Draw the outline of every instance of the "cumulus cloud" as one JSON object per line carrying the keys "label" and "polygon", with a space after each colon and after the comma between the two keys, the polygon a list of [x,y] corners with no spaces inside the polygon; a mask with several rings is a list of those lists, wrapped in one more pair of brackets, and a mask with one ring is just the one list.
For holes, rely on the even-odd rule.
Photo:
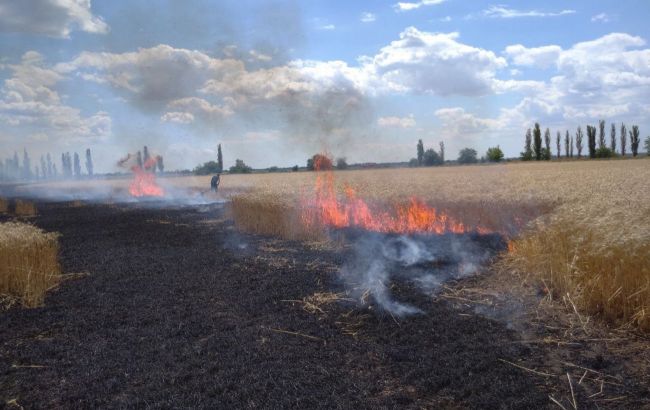
{"label": "cumulus cloud", "polygon": [[553,17],[574,14],[576,10],[567,9],[556,12],[544,12],[536,10],[528,10],[526,11],[513,9],[503,5],[494,5],[484,10],[482,15],[492,18],[509,18],[532,17]]}
{"label": "cumulus cloud", "polygon": [[480,118],[470,113],[466,112],[464,108],[460,107],[452,107],[439,109],[434,112],[435,116],[442,122],[442,128],[447,135],[462,135],[473,134],[501,128],[505,126],[503,119]]}
{"label": "cumulus cloud", "polygon": [[538,68],[547,68],[555,64],[560,55],[562,48],[556,45],[552,45],[532,48],[527,48],[520,44],[512,45],[506,47],[504,53],[515,65],[524,66],[534,66]]}
{"label": "cumulus cloud", "polygon": [[107,33],[109,29],[108,25],[98,16],[92,14],[90,0],[36,0],[32,1],[16,0],[7,0],[0,7],[0,31],[9,32],[18,32],[40,34],[61,38],[69,38],[71,31],[76,30],[101,34]]}
{"label": "cumulus cloud", "polygon": [[[548,46],[529,49],[519,45],[505,49],[516,50],[511,55],[523,65],[534,65],[539,58],[556,71],[550,80],[537,86],[535,92],[535,98],[526,97],[515,107],[509,110],[509,116],[515,121],[537,118],[555,124],[621,116],[642,121],[647,103],[650,98],[650,49],[642,48],[647,43],[642,38],[623,33],[612,33],[590,41],[580,42],[567,49],[563,49],[557,46]],[[552,53],[539,53],[540,50],[552,50]]]}
{"label": "cumulus cloud", "polygon": [[491,51],[467,45],[457,41],[459,33],[432,33],[420,31],[412,26],[401,32],[399,39],[382,48],[379,53],[372,58],[372,68],[391,91],[434,94],[443,96],[452,95],[478,96],[491,93],[493,80],[497,71],[507,66],[506,60]]}
{"label": "cumulus cloud", "polygon": [[46,65],[43,56],[34,51],[28,51],[23,55],[20,64],[9,64],[2,67],[11,71],[11,76],[4,81],[4,85],[0,91],[0,119],[11,127],[13,131],[23,134],[27,132],[33,135],[49,135],[53,139],[70,141],[75,139],[102,138],[109,136],[111,132],[111,119],[108,113],[101,111],[86,117],[81,114],[81,110],[64,104],[56,89],[58,83],[64,80],[63,76]]}
{"label": "cumulus cloud", "polygon": [[447,0],[422,0],[417,2],[400,2],[396,3],[393,7],[396,11],[400,12],[414,10],[424,6],[436,5],[442,3]]}
{"label": "cumulus cloud", "polygon": [[408,116],[404,117],[390,116],[382,117],[378,118],[377,124],[382,127],[402,128],[406,129],[407,128],[412,128],[416,126],[416,121],[412,113]]}
{"label": "cumulus cloud", "polygon": [[175,123],[184,124],[192,123],[194,120],[194,114],[187,112],[171,111],[166,113],[161,116],[161,120],[164,122],[171,122]]}

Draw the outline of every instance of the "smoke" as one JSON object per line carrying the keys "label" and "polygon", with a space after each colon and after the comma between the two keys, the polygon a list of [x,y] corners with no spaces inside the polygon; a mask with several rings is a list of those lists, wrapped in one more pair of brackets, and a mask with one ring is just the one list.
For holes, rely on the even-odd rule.
{"label": "smoke", "polygon": [[497,234],[480,235],[476,234],[410,235],[390,235],[354,230],[347,230],[343,234],[352,244],[352,253],[340,271],[340,276],[351,295],[364,303],[368,303],[369,299],[385,311],[397,317],[401,317],[422,312],[418,307],[396,300],[390,289],[396,285],[413,288],[422,294],[430,296],[438,292],[444,283],[450,280],[463,278],[477,273],[486,262],[499,251],[505,248],[505,241]]}

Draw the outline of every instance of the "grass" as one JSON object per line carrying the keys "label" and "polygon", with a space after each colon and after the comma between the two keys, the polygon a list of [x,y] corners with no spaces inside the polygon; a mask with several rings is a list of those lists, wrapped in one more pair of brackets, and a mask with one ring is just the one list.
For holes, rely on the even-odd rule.
{"label": "grass", "polygon": [[35,307],[42,304],[47,291],[59,283],[61,270],[58,261],[58,233],[47,233],[29,224],[10,222],[0,224],[0,293],[19,298],[23,305],[30,307]]}
{"label": "grass", "polygon": [[[598,315],[616,325],[623,325],[650,331],[650,203],[650,160],[644,159],[623,161],[590,161],[527,163],[481,166],[335,172],[336,190],[341,196],[346,186],[352,186],[360,197],[379,205],[402,203],[410,196],[415,196],[471,226],[477,223],[510,236],[510,252],[504,256],[500,266],[505,269],[530,274],[559,297],[567,295],[583,313]],[[321,234],[319,226],[306,231],[298,216],[301,197],[313,195],[316,173],[290,174],[228,175],[222,178],[223,187],[232,191],[232,215],[238,227],[244,231],[282,236],[294,239],[315,238]]]}

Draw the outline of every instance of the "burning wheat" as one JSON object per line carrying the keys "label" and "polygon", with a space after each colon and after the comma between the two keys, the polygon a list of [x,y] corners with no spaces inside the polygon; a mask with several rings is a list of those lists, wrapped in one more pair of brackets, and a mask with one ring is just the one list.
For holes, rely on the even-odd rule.
{"label": "burning wheat", "polygon": [[[504,259],[504,267],[533,274],[542,279],[559,295],[568,293],[584,312],[601,315],[619,324],[628,323],[639,328],[650,329],[650,234],[647,229],[650,224],[650,168],[647,160],[630,161],[577,162],[505,165],[484,167],[463,167],[335,172],[336,182],[329,185],[313,173],[224,177],[225,188],[245,187],[249,192],[234,195],[232,205],[233,216],[238,227],[246,231],[295,238],[312,238],[322,236],[324,226],[358,225],[374,231],[388,229],[398,232],[411,230],[393,229],[401,209],[408,209],[409,199],[415,196],[429,214],[443,215],[454,224],[443,228],[453,232],[456,226],[500,232],[511,238],[511,252]],[[368,217],[366,204],[384,204],[384,209],[398,209],[377,223],[376,212]],[[435,233],[436,219],[424,218],[425,226]],[[306,197],[308,210],[317,210],[318,219],[304,213]],[[364,198],[363,205],[355,205],[358,198]]]}

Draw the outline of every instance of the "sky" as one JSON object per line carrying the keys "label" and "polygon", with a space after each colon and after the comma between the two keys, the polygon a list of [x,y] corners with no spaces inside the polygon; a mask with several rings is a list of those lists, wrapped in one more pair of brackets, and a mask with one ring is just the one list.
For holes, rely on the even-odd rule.
{"label": "sky", "polygon": [[355,162],[407,161],[415,156],[417,139],[436,151],[443,141],[447,159],[455,158],[461,148],[472,147],[482,155],[489,147],[499,145],[509,158],[522,152],[525,131],[537,121],[555,135],[600,121],[639,125],[643,139],[650,129],[650,27],[647,23],[650,7],[648,0],[608,1],[513,1],[506,3],[460,0],[366,1],[180,1],[0,0],[0,159],[28,150],[34,164],[41,155],[92,150],[96,172],[114,172],[118,159],[147,145],[151,152],[164,156],[166,169],[191,169],[203,162],[216,159],[217,144],[222,144],[226,168],[239,158],[255,168],[301,165],[314,153],[323,152]]}

